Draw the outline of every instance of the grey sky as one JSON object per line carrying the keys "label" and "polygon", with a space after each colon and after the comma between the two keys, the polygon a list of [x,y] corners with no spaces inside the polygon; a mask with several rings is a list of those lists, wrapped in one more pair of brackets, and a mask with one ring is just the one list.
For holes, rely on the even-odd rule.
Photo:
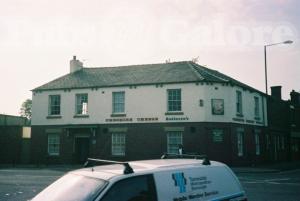
{"label": "grey sky", "polygon": [[147,63],[160,63],[168,59],[172,61],[187,60],[198,57],[198,63],[222,72],[258,89],[264,91],[264,71],[263,44],[293,40],[294,44],[273,46],[268,48],[269,86],[276,85],[283,85],[283,98],[289,99],[289,92],[293,89],[300,91],[300,15],[298,11],[300,7],[300,1],[296,0],[196,0],[183,1],[177,0],[158,1],[154,0],[144,1],[139,0],[125,1],[102,0],[79,1],[74,0],[56,1],[12,0],[0,2],[0,27],[1,77],[0,81],[1,91],[1,100],[0,113],[17,115],[21,104],[26,98],[31,98],[30,90],[69,72],[69,60],[75,55],[84,62],[84,66],[95,67],[125,65]]}

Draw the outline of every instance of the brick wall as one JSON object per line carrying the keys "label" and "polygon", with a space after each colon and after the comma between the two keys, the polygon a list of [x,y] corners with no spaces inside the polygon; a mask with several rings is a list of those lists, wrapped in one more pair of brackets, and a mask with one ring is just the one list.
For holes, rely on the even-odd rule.
{"label": "brick wall", "polygon": [[0,126],[0,163],[3,164],[15,164],[20,162],[20,157],[22,142],[22,127],[20,126]]}
{"label": "brick wall", "polygon": [[[255,155],[254,126],[249,126],[227,123],[154,123],[152,124],[142,124],[102,125],[92,125],[88,126],[84,125],[84,128],[77,127],[68,128],[68,126],[32,126],[32,163],[60,163],[65,164],[76,163],[75,138],[79,136],[89,137],[88,156],[105,159],[126,161],[129,160],[155,159],[160,158],[163,153],[167,151],[167,133],[165,130],[166,127],[184,127],[183,140],[184,151],[188,153],[207,154],[211,160],[215,160],[224,162],[228,164],[247,165],[252,162],[255,163],[261,163],[266,156],[263,143],[265,130],[260,128],[262,131],[260,135],[261,149],[261,154],[258,156]],[[108,129],[126,127],[126,155],[122,157],[111,156],[111,134]],[[61,129],[60,138],[60,156],[48,156],[47,151],[47,129],[54,129]],[[237,156],[237,148],[236,127],[243,127],[245,131],[244,155],[241,157]],[[217,128],[223,130],[223,142],[213,142],[212,130]]]}

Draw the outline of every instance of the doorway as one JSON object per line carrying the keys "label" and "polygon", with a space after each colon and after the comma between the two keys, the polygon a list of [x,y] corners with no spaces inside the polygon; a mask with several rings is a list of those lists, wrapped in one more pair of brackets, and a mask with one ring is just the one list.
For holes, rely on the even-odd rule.
{"label": "doorway", "polygon": [[75,137],[75,159],[76,163],[78,163],[83,164],[87,159],[89,155],[89,137]]}

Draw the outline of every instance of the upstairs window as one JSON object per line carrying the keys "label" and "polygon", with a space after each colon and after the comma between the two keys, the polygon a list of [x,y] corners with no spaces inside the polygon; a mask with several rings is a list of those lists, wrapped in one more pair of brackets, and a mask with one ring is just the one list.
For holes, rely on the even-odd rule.
{"label": "upstairs window", "polygon": [[60,95],[50,95],[49,98],[49,115],[60,115],[61,113],[61,99]]}
{"label": "upstairs window", "polygon": [[243,113],[242,108],[242,92],[240,91],[236,91],[236,113],[240,115],[244,114]]}
{"label": "upstairs window", "polygon": [[79,115],[84,115],[88,114],[88,94],[76,94],[76,114]]}
{"label": "upstairs window", "polygon": [[168,103],[167,101],[168,107],[168,111],[171,112],[181,111],[182,110],[181,95],[181,89],[169,89],[167,90],[168,98]]}
{"label": "upstairs window", "polygon": [[125,92],[123,91],[119,92],[114,92],[112,93],[113,103],[112,102],[113,106],[113,113],[125,113]]}
{"label": "upstairs window", "polygon": [[260,108],[259,107],[259,98],[258,97],[254,97],[254,113],[256,118],[259,117],[260,114],[259,113]]}

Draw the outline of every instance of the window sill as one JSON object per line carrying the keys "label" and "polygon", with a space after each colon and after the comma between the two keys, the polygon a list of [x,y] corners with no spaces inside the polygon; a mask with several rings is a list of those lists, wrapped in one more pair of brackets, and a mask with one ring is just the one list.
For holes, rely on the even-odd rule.
{"label": "window sill", "polygon": [[212,113],[212,115],[214,115],[219,116],[217,115],[221,116],[219,115],[224,115],[224,113]]}
{"label": "window sill", "polygon": [[165,115],[184,115],[184,112],[166,112]]}
{"label": "window sill", "polygon": [[111,155],[111,157],[118,158],[124,158],[125,157],[125,153],[124,155]]}
{"label": "window sill", "polygon": [[241,122],[245,122],[245,120],[240,118],[232,118],[233,121]]}
{"label": "window sill", "polygon": [[59,154],[49,154],[48,152],[48,157],[59,157]]}
{"label": "window sill", "polygon": [[89,115],[77,114],[72,117],[74,118],[89,118]]}
{"label": "window sill", "polygon": [[246,123],[251,123],[252,124],[256,122],[253,120],[246,120]]}
{"label": "window sill", "polygon": [[239,117],[244,117],[243,114],[237,113],[236,116]]}
{"label": "window sill", "polygon": [[50,119],[59,119],[63,117],[60,115],[49,115],[45,118]]}
{"label": "window sill", "polygon": [[124,113],[115,113],[110,115],[112,117],[126,117],[126,114]]}

